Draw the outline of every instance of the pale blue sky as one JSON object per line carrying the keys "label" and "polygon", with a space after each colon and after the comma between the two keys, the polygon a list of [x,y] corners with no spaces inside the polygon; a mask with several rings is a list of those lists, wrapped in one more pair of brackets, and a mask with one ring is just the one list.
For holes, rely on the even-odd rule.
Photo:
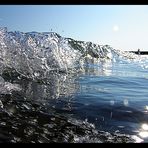
{"label": "pale blue sky", "polygon": [[77,40],[90,41],[100,44],[108,44],[115,48],[125,50],[136,50],[139,48],[142,50],[148,50],[148,5],[88,5],[28,5],[0,5],[0,27],[7,27],[9,31],[16,31],[31,32],[29,31],[45,32],[54,31],[65,37],[69,37],[73,38]]}

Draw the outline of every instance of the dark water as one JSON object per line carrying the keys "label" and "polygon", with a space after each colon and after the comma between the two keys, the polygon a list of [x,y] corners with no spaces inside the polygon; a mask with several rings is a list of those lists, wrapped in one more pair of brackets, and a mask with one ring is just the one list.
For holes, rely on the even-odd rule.
{"label": "dark water", "polygon": [[51,73],[46,80],[39,82],[23,79],[15,79],[13,80],[8,77],[4,77],[6,81],[10,82],[14,84],[19,84],[22,89],[21,91],[12,91],[11,94],[1,94],[0,98],[3,105],[0,109],[0,141],[3,142],[75,142],[132,142],[148,142],[148,90],[147,92],[148,84],[148,69],[141,67],[143,65],[135,62],[121,61],[114,62],[112,61],[101,61],[97,64],[86,64],[80,73]]}

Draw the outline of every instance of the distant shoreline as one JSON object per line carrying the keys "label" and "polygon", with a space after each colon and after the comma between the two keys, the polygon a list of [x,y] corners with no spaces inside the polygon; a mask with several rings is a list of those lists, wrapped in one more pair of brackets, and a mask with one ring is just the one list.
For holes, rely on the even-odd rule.
{"label": "distant shoreline", "polygon": [[140,55],[148,55],[148,51],[139,51],[141,52],[135,51],[127,51],[130,52]]}

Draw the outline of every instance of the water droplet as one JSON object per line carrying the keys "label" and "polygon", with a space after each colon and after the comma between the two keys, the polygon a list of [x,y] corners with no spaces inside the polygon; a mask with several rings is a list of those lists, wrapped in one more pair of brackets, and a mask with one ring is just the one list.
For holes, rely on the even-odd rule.
{"label": "water droplet", "polygon": [[125,100],[123,102],[124,106],[128,106],[128,104],[129,104],[127,99],[123,99]]}
{"label": "water droplet", "polygon": [[0,99],[0,107],[3,108],[4,107],[2,101]]}
{"label": "water droplet", "polygon": [[35,77],[38,77],[40,74],[36,72],[34,74]]}
{"label": "water droplet", "polygon": [[112,99],[110,102],[110,105],[114,105],[115,103],[114,99],[113,101]]}
{"label": "water droplet", "polygon": [[2,125],[6,125],[6,122],[1,122],[0,124]]}
{"label": "water droplet", "polygon": [[146,105],[145,108],[148,112],[148,105]]}

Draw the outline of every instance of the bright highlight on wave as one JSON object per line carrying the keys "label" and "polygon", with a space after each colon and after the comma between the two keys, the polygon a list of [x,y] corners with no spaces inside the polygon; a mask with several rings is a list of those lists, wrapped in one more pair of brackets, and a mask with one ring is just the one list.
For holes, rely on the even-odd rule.
{"label": "bright highlight on wave", "polygon": [[143,138],[147,138],[148,136],[148,124],[145,123],[141,125],[142,130],[139,132],[139,136],[141,136]]}
{"label": "bright highlight on wave", "polygon": [[144,130],[148,130],[148,124],[142,124],[142,129]]}
{"label": "bright highlight on wave", "polygon": [[[52,71],[66,71],[69,69],[75,69],[75,67],[80,67],[82,68],[84,64],[92,62],[93,63],[97,62],[101,60],[111,60],[116,63],[116,59],[124,57],[128,59],[133,59],[138,57],[134,54],[122,52],[119,50],[114,49],[108,45],[101,45],[95,44],[91,42],[77,41],[73,39],[61,37],[59,34],[52,32],[41,32],[43,33],[35,32],[31,32],[25,33],[17,31],[13,32],[8,32],[6,28],[0,28],[0,68],[1,66],[0,73],[2,74],[4,68],[9,68],[14,69],[20,74],[28,78],[28,77],[34,79],[38,78],[40,79],[47,78],[48,73]],[[113,30],[117,31],[119,30],[119,26],[115,25]],[[109,70],[108,73],[109,75]]]}
{"label": "bright highlight on wave", "polygon": [[[99,69],[101,69],[98,65],[100,61],[102,68],[102,72],[104,76],[110,76],[112,73],[112,63],[116,65],[116,61],[124,61],[129,62],[134,59],[139,60],[136,55],[120,51],[112,48],[108,45],[102,45],[94,44],[90,42],[78,41],[68,38],[64,38],[56,33],[50,32],[45,32],[41,33],[35,32],[24,33],[20,32],[8,32],[6,28],[0,28],[0,82],[0,93],[5,94],[10,94],[14,91],[19,93],[23,92],[28,99],[33,99],[38,101],[42,101],[46,102],[46,99],[50,98],[53,99],[63,98],[64,97],[69,99],[79,89],[75,81],[76,77],[73,76],[80,73],[76,70],[85,71],[85,66],[89,66],[93,64]],[[110,133],[104,132],[100,132],[101,137],[103,134],[106,141],[110,142],[114,141],[115,142],[128,140],[129,136],[121,135],[117,132],[115,132],[113,137]],[[138,136],[134,135],[133,138],[136,142],[140,142],[144,141],[143,139],[148,137],[148,123],[141,124],[141,129]],[[11,78],[17,78],[17,80],[28,80],[29,77],[29,81],[23,85],[12,84],[8,82],[5,82],[5,78],[9,78],[9,73]],[[90,127],[94,137],[93,141],[102,142],[96,139],[99,134],[95,131],[95,127],[86,120],[82,122],[85,125],[84,130],[89,126]],[[74,138],[74,142],[79,142],[90,141],[93,139],[88,139],[89,135],[78,137],[77,134]],[[110,103],[112,109],[118,105],[118,101],[111,98]],[[130,103],[128,99],[124,98],[122,105],[126,108],[130,107]],[[110,90],[95,87],[98,93],[104,93],[106,90],[107,94]],[[16,109],[12,107],[7,107],[10,115],[15,113]],[[63,109],[67,111],[72,111],[72,106],[69,102],[68,105]],[[114,119],[116,117],[115,110],[113,110],[110,115],[111,119]],[[23,104],[22,107],[28,110],[31,108],[30,104]],[[3,109],[5,104],[0,100],[0,108]],[[130,118],[132,114],[132,110],[128,110],[127,112],[121,112],[126,114],[130,113]],[[70,126],[69,121],[75,125],[78,121],[69,120],[68,123]],[[101,116],[101,121],[106,122],[105,116]],[[118,31],[119,27],[114,25],[114,31]],[[89,103],[86,102],[85,106],[89,107]],[[88,91],[88,87],[84,87],[84,90]],[[123,129],[125,126],[120,125],[119,127]],[[148,105],[144,108],[148,111]],[[54,129],[58,128],[59,126],[55,127]],[[38,82],[34,82],[35,79]],[[54,104],[52,107],[55,108]],[[80,128],[82,126],[79,124]],[[86,72],[88,72],[87,68]],[[99,119],[95,118],[99,121]]]}
{"label": "bright highlight on wave", "polygon": [[148,112],[148,106],[145,106],[145,108]]}

